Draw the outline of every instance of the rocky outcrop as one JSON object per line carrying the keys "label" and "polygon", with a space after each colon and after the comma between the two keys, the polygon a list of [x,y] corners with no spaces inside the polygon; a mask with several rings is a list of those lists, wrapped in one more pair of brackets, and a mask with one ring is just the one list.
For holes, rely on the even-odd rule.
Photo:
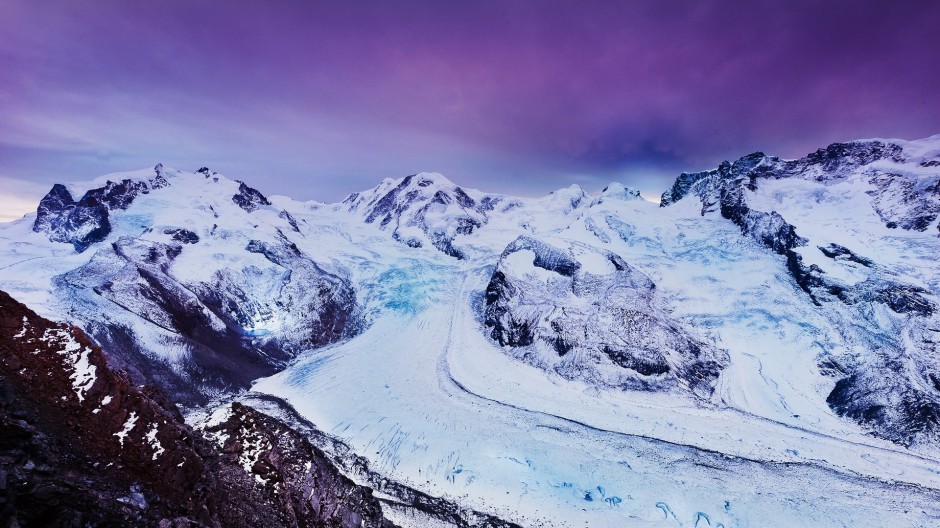
{"label": "rocky outcrop", "polygon": [[[227,410],[225,420],[204,429],[207,436],[212,439],[221,451],[223,471],[237,477],[246,472],[254,481],[252,502],[266,504],[278,517],[277,521],[261,517],[244,518],[244,524],[249,526],[290,525],[311,526],[389,526],[382,523],[382,509],[369,488],[356,486],[333,466],[322,451],[312,445],[305,437],[282,422],[235,401]],[[219,477],[226,479],[229,475],[224,473]]]}
{"label": "rocky outcrop", "polygon": [[214,427],[210,441],[184,423],[176,408],[165,400],[158,389],[136,386],[122,373],[111,370],[103,354],[80,330],[45,320],[0,291],[0,490],[0,519],[11,526],[151,526],[390,527],[370,489],[358,486],[342,476],[326,457],[283,423],[235,403],[228,418]]}
{"label": "rocky outcrop", "polygon": [[726,354],[692,335],[657,305],[654,282],[615,254],[578,244],[563,249],[529,237],[519,237],[503,251],[486,290],[485,323],[493,339],[515,356],[570,378],[585,379],[604,385],[652,391],[686,390],[707,398],[722,368],[727,362]]}
{"label": "rocky outcrop", "polygon": [[244,182],[238,181],[239,185],[238,193],[232,196],[232,201],[246,212],[252,212],[263,206],[270,206],[271,202],[259,191],[245,184]]}
{"label": "rocky outcrop", "polygon": [[91,245],[104,240],[111,233],[110,211],[117,209],[127,209],[137,196],[168,185],[163,173],[163,167],[159,164],[154,168],[156,175],[148,181],[136,181],[127,179],[117,182],[108,181],[105,186],[89,190],[76,203],[66,187],[57,183],[45,197],[40,201],[32,231],[46,233],[51,241],[71,243],[78,253],[85,251]]}
{"label": "rocky outcrop", "polygon": [[173,240],[185,244],[195,244],[199,242],[199,236],[195,233],[189,230],[180,228],[170,229],[164,230],[164,234],[171,235]]}

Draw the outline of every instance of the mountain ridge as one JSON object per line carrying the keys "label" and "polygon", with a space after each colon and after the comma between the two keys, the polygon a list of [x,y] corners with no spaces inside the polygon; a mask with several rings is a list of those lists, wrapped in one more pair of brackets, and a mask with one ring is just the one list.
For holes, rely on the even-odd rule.
{"label": "mountain ridge", "polygon": [[[641,519],[659,507],[623,466],[592,469],[610,484],[578,484],[563,462],[582,456],[570,444],[553,439],[504,467],[484,456],[508,447],[474,430],[467,406],[483,397],[481,410],[563,418],[583,442],[596,442],[595,434],[650,435],[671,445],[724,453],[753,463],[792,464],[851,474],[867,491],[897,477],[882,468],[904,463],[903,482],[939,490],[918,462],[940,456],[939,285],[935,257],[940,248],[940,136],[909,142],[871,140],[834,144],[792,161],[755,152],[707,171],[680,174],[657,205],[615,182],[593,197],[574,185],[538,198],[513,197],[464,188],[433,172],[390,179],[332,205],[272,196],[204,167],[192,173],[159,166],[83,186],[56,185],[33,216],[0,227],[0,288],[53,320],[68,321],[83,329],[134,382],[157,385],[188,414],[210,408],[220,399],[257,392],[287,401],[314,424],[339,435],[350,450],[390,479],[433,497],[451,496],[458,481],[465,506],[517,522],[551,524],[533,504],[591,524],[624,507]],[[790,515],[751,495],[746,498],[752,509],[725,511],[711,503],[696,508],[725,523],[753,524],[756,504]],[[748,479],[731,464],[712,491],[694,487],[694,497],[741,496]],[[501,433],[521,446],[533,441],[520,422],[497,415]],[[870,460],[842,458],[829,441],[862,449]],[[858,520],[848,502],[834,505],[845,518]],[[761,448],[781,433],[792,446]],[[454,427],[460,429],[466,448],[451,445]],[[897,508],[908,499],[893,495],[883,508]],[[584,507],[601,497],[611,512]],[[605,422],[609,407],[625,419]],[[811,498],[792,507],[806,515]],[[525,482],[526,494],[514,494],[516,482]],[[650,447],[652,458],[674,456]],[[528,396],[545,383],[552,390]]]}

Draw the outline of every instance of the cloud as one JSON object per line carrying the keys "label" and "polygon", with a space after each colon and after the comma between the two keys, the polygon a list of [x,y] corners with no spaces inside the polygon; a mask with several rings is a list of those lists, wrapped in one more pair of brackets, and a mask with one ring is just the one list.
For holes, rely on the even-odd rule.
{"label": "cloud", "polygon": [[9,222],[22,218],[25,214],[35,211],[39,201],[49,189],[44,186],[30,181],[7,177],[0,175],[0,186],[5,190],[0,195],[0,222]]}
{"label": "cloud", "polygon": [[101,173],[146,167],[160,161],[181,167],[211,165],[280,194],[327,200],[373,185],[384,177],[436,169],[465,184],[504,192],[541,193],[579,177],[594,183],[625,177],[665,188],[679,171],[706,168],[755,150],[792,158],[834,141],[876,136],[916,138],[937,133],[939,69],[929,67],[940,44],[940,4],[860,2],[561,2],[199,2],[167,1],[143,3],[101,0],[93,10],[79,3],[10,1],[0,25],[0,171],[47,184],[62,178],[89,179]]}

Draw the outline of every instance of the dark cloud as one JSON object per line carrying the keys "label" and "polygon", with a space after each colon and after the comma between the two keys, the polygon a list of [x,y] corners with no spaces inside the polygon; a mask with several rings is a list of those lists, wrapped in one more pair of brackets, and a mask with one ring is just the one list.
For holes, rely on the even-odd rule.
{"label": "dark cloud", "polygon": [[755,150],[795,157],[832,141],[874,136],[916,138],[940,132],[940,73],[935,57],[940,45],[940,2],[719,2],[697,1],[251,2],[132,2],[104,0],[85,2],[7,0],[0,8],[0,112],[1,176],[50,183],[165,162],[185,169],[213,163],[226,173],[251,180],[269,192],[331,201],[382,179],[422,170],[438,170],[467,185],[533,195],[575,181],[597,189],[612,179],[662,189],[678,171],[701,169]]}

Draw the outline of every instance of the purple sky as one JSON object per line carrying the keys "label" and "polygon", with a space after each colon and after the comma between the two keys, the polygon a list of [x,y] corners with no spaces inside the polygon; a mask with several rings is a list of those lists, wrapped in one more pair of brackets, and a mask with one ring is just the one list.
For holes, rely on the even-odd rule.
{"label": "purple sky", "polygon": [[53,182],[88,179],[109,172],[142,168],[158,163],[191,170],[203,165],[248,182],[267,193],[330,201],[388,178],[425,170],[442,172],[458,183],[487,190],[533,195],[575,182],[593,192],[614,179],[652,194],[662,191],[680,171],[705,169],[755,150],[793,158],[835,141],[878,136],[912,139],[940,133],[940,2],[576,1],[378,1],[71,1],[0,0],[0,180],[6,216],[21,203],[34,204]]}

